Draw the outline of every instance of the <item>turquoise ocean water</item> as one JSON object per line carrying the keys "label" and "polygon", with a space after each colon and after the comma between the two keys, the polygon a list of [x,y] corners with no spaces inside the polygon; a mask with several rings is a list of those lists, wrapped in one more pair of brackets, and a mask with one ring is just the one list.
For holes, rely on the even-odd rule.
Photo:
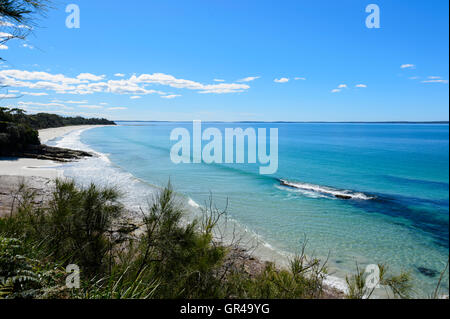
{"label": "turquoise ocean water", "polygon": [[[424,297],[431,294],[447,261],[449,253],[449,125],[401,124],[218,123],[203,123],[203,128],[216,127],[223,132],[226,127],[279,128],[279,169],[274,175],[260,175],[256,164],[173,164],[168,153],[175,142],[168,140],[172,129],[182,126],[192,131],[192,123],[154,122],[119,122],[117,127],[104,127],[73,133],[51,143],[55,145],[92,150],[100,153],[102,157],[62,166],[64,174],[82,183],[93,181],[111,185],[119,185],[127,196],[126,204],[133,206],[144,205],[147,197],[154,193],[155,188],[166,185],[169,179],[180,194],[195,207],[206,202],[212,193],[216,206],[222,207],[228,202],[228,215],[244,230],[263,240],[265,246],[278,253],[296,253],[307,236],[311,254],[324,258],[329,254],[330,272],[336,277],[343,279],[346,273],[354,271],[356,262],[361,266],[386,261],[392,271],[406,270],[412,274],[417,296]],[[350,194],[354,197],[349,200],[337,199],[334,194]],[[280,185],[279,178],[287,181],[291,187]],[[446,276],[444,293],[448,293],[448,276]]]}

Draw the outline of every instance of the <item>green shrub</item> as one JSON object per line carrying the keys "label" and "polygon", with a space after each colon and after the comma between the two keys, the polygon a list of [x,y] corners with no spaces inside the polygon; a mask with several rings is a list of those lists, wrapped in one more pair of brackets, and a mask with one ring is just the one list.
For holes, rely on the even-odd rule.
{"label": "green shrub", "polygon": [[167,187],[158,194],[149,209],[148,213],[143,216],[145,231],[141,238],[139,265],[137,272],[141,272],[143,267],[147,267],[160,281],[160,286],[158,290],[158,297],[165,298],[211,298],[218,295],[218,290],[220,286],[220,282],[216,275],[217,269],[221,264],[226,252],[225,247],[213,245],[211,228],[201,228],[197,220],[183,224],[182,220],[184,213],[179,204],[169,183]]}
{"label": "green shrub", "polygon": [[23,250],[22,243],[17,239],[0,237],[0,286],[2,289],[4,296],[19,297],[23,297],[32,296],[37,288],[39,287],[39,282],[37,274],[33,271],[33,267],[32,265],[33,261],[23,255],[24,251]]}
{"label": "green shrub", "polygon": [[384,288],[387,297],[402,298],[410,298],[412,289],[411,284],[411,278],[409,273],[403,272],[398,275],[388,275],[388,267],[384,264],[378,264],[379,274],[378,282],[373,283],[373,286],[369,287],[367,286],[368,273],[358,267],[358,263],[356,266],[356,274],[346,277],[346,281],[348,290],[347,298],[352,299],[370,299],[378,286]]}
{"label": "green shrub", "polygon": [[119,195],[114,189],[97,187],[93,184],[84,189],[78,189],[72,181],[55,180],[55,189],[47,208],[37,207],[33,204],[35,194],[24,188],[18,202],[17,211],[11,217],[0,221],[0,233],[11,235],[42,243],[42,249],[56,260],[77,264],[83,269],[83,273],[87,275],[98,274],[105,270],[105,258],[111,247],[110,236],[113,221],[121,216],[123,209],[118,200]]}
{"label": "green shrub", "polygon": [[63,285],[65,273],[55,264],[46,260],[39,260],[35,258],[37,256],[35,251],[38,247],[27,245],[22,241],[17,239],[4,237],[0,236],[0,298],[48,298],[54,296],[61,296],[61,291],[65,290]]}
{"label": "green shrub", "polygon": [[227,290],[226,295],[239,298],[274,299],[304,299],[319,298],[323,297],[323,280],[326,274],[326,261],[322,263],[319,259],[307,257],[305,253],[306,247],[306,242],[300,254],[292,259],[290,263],[290,269],[277,269],[273,263],[268,263],[262,272],[253,276],[244,272],[238,271],[233,273],[225,286]]}
{"label": "green shrub", "polygon": [[39,145],[40,143],[37,130],[33,129],[29,125],[25,124],[5,122],[0,122],[0,154],[8,154],[8,152],[21,151],[25,150],[29,145]]}
{"label": "green shrub", "polygon": [[109,236],[113,221],[121,216],[123,208],[118,201],[119,194],[112,188],[101,188],[93,184],[84,189],[77,189],[73,181],[63,181],[57,180],[55,190],[51,199],[44,223],[45,235],[48,240],[47,248],[54,253],[55,258],[60,259],[67,258],[68,262],[78,264],[85,274],[89,275],[101,273],[105,270],[104,260],[109,250],[111,245]]}
{"label": "green shrub", "polygon": [[126,268],[125,270],[121,269],[99,279],[95,277],[83,282],[81,289],[72,291],[72,298],[93,299],[147,299],[154,298],[156,292],[159,286],[158,281],[147,277],[148,272],[144,269],[136,278],[130,271],[130,268]]}

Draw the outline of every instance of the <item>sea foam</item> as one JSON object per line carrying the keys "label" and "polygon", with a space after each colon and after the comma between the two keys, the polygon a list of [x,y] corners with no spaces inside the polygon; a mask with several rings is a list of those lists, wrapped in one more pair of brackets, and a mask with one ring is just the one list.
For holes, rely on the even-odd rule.
{"label": "sea foam", "polygon": [[304,192],[305,195],[314,195],[316,194],[326,196],[326,197],[331,196],[334,198],[344,197],[346,198],[358,200],[368,200],[375,199],[375,197],[367,195],[361,192],[356,192],[348,190],[342,190],[326,186],[317,185],[308,183],[298,182],[291,182],[280,178],[281,186],[285,186],[293,188],[298,190]]}

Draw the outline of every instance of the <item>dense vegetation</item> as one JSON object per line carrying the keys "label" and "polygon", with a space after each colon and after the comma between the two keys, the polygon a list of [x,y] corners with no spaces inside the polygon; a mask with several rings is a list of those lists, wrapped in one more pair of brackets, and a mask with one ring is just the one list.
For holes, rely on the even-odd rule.
{"label": "dense vegetation", "polygon": [[[47,204],[38,203],[32,190],[23,185],[15,195],[15,205],[8,216],[0,219],[0,297],[7,298],[319,298],[326,297],[323,281],[326,271],[326,264],[317,259],[307,257],[304,250],[292,260],[290,269],[280,270],[270,263],[263,264],[258,272],[249,272],[236,254],[235,247],[213,239],[213,230],[217,227],[221,214],[216,208],[205,209],[203,216],[190,222],[183,218],[185,213],[170,185],[151,201],[139,220],[128,220],[124,208],[118,200],[120,195],[113,189],[94,186],[78,189],[72,181],[57,181],[50,200]],[[407,275],[387,276],[384,267],[381,280],[395,297],[407,297],[410,288]],[[359,272],[348,278],[350,291],[349,298],[363,298],[372,292],[365,286],[364,274]],[[77,264],[81,274],[80,288],[67,288],[65,267],[70,264]]]}
{"label": "dense vegetation", "polygon": [[115,123],[106,119],[92,118],[87,119],[80,117],[64,117],[54,114],[42,113],[27,115],[23,110],[15,108],[12,109],[0,107],[0,155],[7,155],[13,153],[21,152],[31,145],[40,145],[37,129],[51,128],[72,125],[92,125],[96,124],[109,125],[114,125]]}
{"label": "dense vegetation", "polygon": [[8,108],[0,107],[0,122],[7,122],[25,125],[37,130],[39,129],[52,128],[73,125],[114,125],[114,122],[103,118],[94,118],[72,117],[65,117],[48,113],[26,114],[25,111],[17,108]]}

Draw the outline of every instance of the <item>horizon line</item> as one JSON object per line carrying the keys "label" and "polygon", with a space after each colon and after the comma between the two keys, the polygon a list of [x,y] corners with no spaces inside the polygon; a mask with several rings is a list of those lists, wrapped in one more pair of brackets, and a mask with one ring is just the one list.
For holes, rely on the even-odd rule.
{"label": "horizon line", "polygon": [[[309,124],[307,123],[315,124],[313,123],[322,124],[327,124],[325,123],[334,124],[449,124],[449,121],[229,121],[207,120],[201,120],[202,122],[211,123],[302,123]],[[153,122],[176,123],[190,123],[194,120],[182,120],[178,121],[174,120],[111,120],[117,122]]]}

